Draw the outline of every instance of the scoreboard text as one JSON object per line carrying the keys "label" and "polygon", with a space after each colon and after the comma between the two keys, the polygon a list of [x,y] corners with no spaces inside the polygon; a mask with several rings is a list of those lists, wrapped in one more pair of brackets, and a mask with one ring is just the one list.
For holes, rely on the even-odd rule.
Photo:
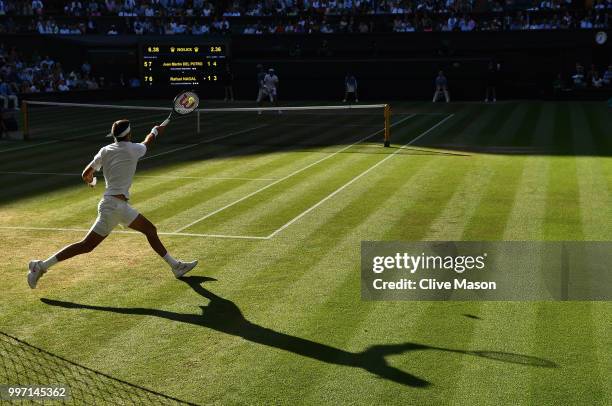
{"label": "scoreboard text", "polygon": [[143,82],[145,86],[202,86],[208,83],[221,81],[225,71],[226,55],[226,46],[222,44],[210,44],[189,46],[183,45],[143,45],[141,66],[143,74]]}

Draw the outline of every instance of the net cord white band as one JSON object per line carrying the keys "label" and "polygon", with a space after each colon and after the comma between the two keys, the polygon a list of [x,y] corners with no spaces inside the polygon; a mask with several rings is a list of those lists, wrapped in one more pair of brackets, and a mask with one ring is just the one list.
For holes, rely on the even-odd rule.
{"label": "net cord white band", "polygon": [[[274,111],[283,110],[281,111],[335,110],[345,110],[364,109],[383,108],[387,106],[386,104],[371,104],[367,105],[344,105],[298,106],[261,107],[231,108],[199,108],[194,111],[201,112],[229,112]],[[168,111],[174,110],[170,107],[166,107],[119,105],[95,104],[54,102],[30,101],[24,101],[25,104],[33,105],[52,106],[106,108],[124,110]]]}

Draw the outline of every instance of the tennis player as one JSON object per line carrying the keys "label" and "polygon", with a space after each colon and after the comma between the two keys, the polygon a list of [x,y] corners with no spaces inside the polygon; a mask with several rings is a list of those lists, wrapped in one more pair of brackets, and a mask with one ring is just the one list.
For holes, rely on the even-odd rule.
{"label": "tennis player", "polygon": [[353,74],[349,73],[345,76],[345,93],[343,101],[345,103],[352,98],[357,104],[358,99],[357,86],[358,86],[356,77]]}
{"label": "tennis player", "polygon": [[264,93],[269,96],[270,101],[278,105],[277,87],[279,82],[278,76],[275,73],[274,69],[270,68],[267,73],[264,77],[263,81],[264,87]]}
{"label": "tennis player", "polygon": [[91,186],[95,185],[94,178],[94,173],[102,168],[106,184],[106,190],[103,197],[98,206],[98,216],[95,222],[84,239],[68,246],[46,260],[32,260],[29,264],[28,283],[31,288],[35,288],[40,277],[50,269],[55,264],[81,254],[90,252],[98,246],[111,232],[120,223],[144,234],[154,251],[167,262],[176,278],[183,276],[197,265],[197,261],[189,262],[178,261],[170,255],[158,237],[156,227],[147,219],[129,204],[129,192],[139,159],[144,156],[148,148],[164,130],[165,126],[155,126],[145,138],[142,143],[132,143],[130,123],[126,118],[113,123],[111,131],[106,137],[114,137],[114,143],[101,148],[84,170],[82,174],[83,180]]}

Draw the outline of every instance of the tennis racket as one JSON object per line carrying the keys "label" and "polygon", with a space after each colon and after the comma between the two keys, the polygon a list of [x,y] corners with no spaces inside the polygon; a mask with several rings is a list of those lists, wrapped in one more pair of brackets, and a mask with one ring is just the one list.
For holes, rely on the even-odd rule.
{"label": "tennis racket", "polygon": [[177,116],[182,116],[188,114],[192,112],[198,107],[199,103],[199,97],[195,92],[191,91],[184,91],[176,96],[173,101],[172,106],[172,110],[168,117],[159,125],[165,127],[170,121],[172,119]]}

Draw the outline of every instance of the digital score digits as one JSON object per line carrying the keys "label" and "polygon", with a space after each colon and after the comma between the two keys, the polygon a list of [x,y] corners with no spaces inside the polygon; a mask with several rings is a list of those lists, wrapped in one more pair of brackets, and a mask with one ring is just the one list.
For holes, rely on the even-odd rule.
{"label": "digital score digits", "polygon": [[226,68],[226,44],[208,44],[206,45],[146,45],[142,47],[141,69],[144,86],[186,86],[190,87],[206,85],[221,81]]}

